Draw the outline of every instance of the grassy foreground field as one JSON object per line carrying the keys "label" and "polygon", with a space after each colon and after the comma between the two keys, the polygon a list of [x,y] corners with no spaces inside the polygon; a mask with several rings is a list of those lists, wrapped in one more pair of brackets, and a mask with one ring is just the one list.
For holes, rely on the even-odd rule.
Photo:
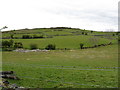
{"label": "grassy foreground field", "polygon": [[15,83],[20,86],[26,87],[37,88],[85,88],[107,88],[118,87],[118,46],[116,45],[109,45],[111,46],[100,47],[91,49],[75,50],[56,50],[44,52],[29,52],[25,53],[21,52],[4,52],[2,53],[3,63],[3,70],[6,71],[11,71],[9,70],[15,71],[16,75],[22,79],[20,80],[8,80],[12,83]]}

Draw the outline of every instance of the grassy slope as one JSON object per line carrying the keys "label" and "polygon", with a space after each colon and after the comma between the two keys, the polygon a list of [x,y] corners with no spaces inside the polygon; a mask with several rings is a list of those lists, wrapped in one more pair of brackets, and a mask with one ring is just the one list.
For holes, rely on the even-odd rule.
{"label": "grassy slope", "polygon": [[30,44],[34,44],[33,43],[38,45],[38,48],[44,48],[49,44],[55,44],[57,48],[66,48],[77,49],[81,46],[79,46],[80,43],[84,43],[84,46],[92,46],[96,44],[106,44],[110,42],[115,42],[118,40],[111,40],[103,38],[102,38],[91,36],[79,35],[81,36],[59,36],[52,38],[38,39],[14,39],[15,42],[22,42],[24,46],[24,48],[29,48]]}
{"label": "grassy slope", "polygon": [[[44,48],[49,44],[55,44],[57,48],[65,48],[78,49],[80,43],[84,43],[84,46],[92,46],[96,44],[102,44],[106,43],[113,42],[113,43],[117,41],[115,39],[118,37],[116,36],[92,36],[95,35],[111,35],[114,33],[110,32],[109,33],[103,32],[95,32],[95,30],[92,34],[91,32],[87,30],[75,29],[34,29],[30,30],[19,30],[15,31],[3,32],[3,37],[8,37],[6,36],[10,37],[13,33],[14,37],[22,37],[22,35],[24,35],[28,34],[33,36],[34,35],[38,35],[38,36],[43,34],[45,36],[52,36],[54,37],[52,38],[35,39],[14,39],[14,41],[21,42],[23,43],[24,47],[25,48],[29,48],[30,44],[33,43],[38,45],[38,48]],[[81,34],[82,32],[86,32],[89,34],[87,35],[75,35],[77,34]],[[54,36],[55,35],[68,35],[66,36]]]}
{"label": "grassy slope", "polygon": [[[118,50],[117,45],[113,45],[91,49],[80,50],[79,48],[79,44],[81,43],[85,43],[85,46],[91,46],[95,44],[101,44],[105,43],[114,42],[115,44],[117,36],[99,36],[94,37],[91,35],[101,35],[106,34],[108,35],[108,33],[101,32],[97,32],[91,33],[90,31],[79,30],[69,29],[65,29],[61,31],[56,31],[49,29],[37,29],[35,30],[23,30],[11,32],[7,32],[3,34],[3,38],[5,36],[9,36],[14,33],[16,33],[15,36],[20,37],[23,35],[28,34],[34,35],[35,34],[40,35],[41,33],[47,35],[53,35],[53,36],[53,38],[36,39],[15,39],[13,40],[18,42],[18,41],[22,42],[25,48],[29,48],[29,44],[33,43],[37,44],[39,48],[43,48],[50,43],[55,44],[56,44],[57,48],[67,48],[76,49],[78,50],[65,50],[59,51],[59,50],[47,52],[30,52],[26,53],[14,52],[3,52],[3,70],[11,70],[15,71],[18,77],[22,78],[22,80],[17,81],[13,80],[9,80],[11,81],[9,82],[16,83],[21,86],[30,87],[50,88],[53,87],[66,87],[81,88],[85,88],[100,87],[98,88],[107,87],[117,87],[117,69],[113,68],[97,68],[100,67],[118,67]],[[75,35],[77,34],[81,34],[82,31],[86,32],[89,34],[87,35]],[[80,69],[104,69],[106,70],[78,70]],[[64,35],[62,34],[66,34],[69,36],[54,36],[55,34]],[[109,69],[114,71],[104,71]],[[111,35],[114,33],[109,33]],[[70,83],[65,83],[67,82],[72,82]],[[27,76],[29,77],[24,77]],[[94,86],[97,85],[99,86]]]}
{"label": "grassy slope", "polygon": [[21,36],[27,34],[31,35],[35,35],[33,34],[39,35],[43,34],[44,35],[62,35],[67,34],[68,35],[81,34],[83,32],[88,33],[88,35],[98,35],[96,34],[103,35],[112,35],[113,33],[116,34],[113,32],[98,32],[94,31],[92,34],[89,30],[75,29],[51,29],[47,28],[49,29],[35,29],[25,30],[27,29],[23,30],[18,30],[5,32],[1,33],[3,34],[3,37],[8,37],[6,36],[10,37],[10,35],[14,35],[16,37],[23,37]]}
{"label": "grassy slope", "polygon": [[[19,81],[12,81],[11,79],[11,82],[16,83],[19,85],[27,87],[39,87],[43,88],[60,87],[68,87],[79,88],[83,88],[87,87],[88,88],[97,87],[101,88],[102,87],[117,87],[117,69],[109,68],[107,68],[107,70],[109,69],[114,71],[91,70],[79,70],[80,68],[85,69],[101,69],[96,67],[117,67],[118,65],[117,61],[118,59],[117,55],[118,53],[117,49],[118,50],[116,45],[111,45],[113,46],[101,47],[92,49],[80,50],[60,51],[40,52],[31,52],[27,53],[13,52],[3,52],[3,70],[12,70],[16,72],[17,76],[21,77],[23,79]],[[86,84],[88,85],[78,85],[80,84]],[[97,86],[89,86],[91,85],[99,85]],[[71,82],[71,84],[69,83],[64,83],[67,82]],[[27,77],[22,77],[23,76],[29,76]],[[57,81],[58,82],[53,82],[53,81]],[[79,84],[75,84],[75,83],[79,83]],[[47,65],[49,66],[44,66]]]}

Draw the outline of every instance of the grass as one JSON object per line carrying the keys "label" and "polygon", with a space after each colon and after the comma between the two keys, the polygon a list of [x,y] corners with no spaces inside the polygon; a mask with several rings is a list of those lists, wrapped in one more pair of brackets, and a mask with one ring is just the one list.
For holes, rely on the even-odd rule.
{"label": "grass", "polygon": [[[110,68],[113,67],[118,67],[118,56],[117,58],[118,52],[117,45],[110,45],[112,46],[101,47],[92,49],[80,50],[58,50],[46,52],[30,52],[26,53],[18,52],[3,52],[3,70],[11,70],[15,71],[16,75],[22,79],[20,80],[10,80],[10,82],[15,83],[20,86],[36,88],[36,87],[41,88],[104,88],[117,87],[118,80],[117,69],[115,68]],[[103,69],[104,70],[99,70],[99,69]]]}
{"label": "grass", "polygon": [[32,36],[35,35],[46,35],[44,36],[49,35],[47,36],[51,35],[49,36],[62,35],[69,35],[70,36],[78,34],[82,34],[82,32],[87,33],[89,34],[87,35],[112,35],[116,33],[114,32],[98,32],[94,31],[92,34],[90,30],[76,29],[52,29],[48,28],[46,29],[28,29],[18,30],[5,32],[1,33],[4,34],[1,36],[5,38],[6,37],[10,37],[12,35],[15,37],[21,37],[26,34],[28,34]]}
{"label": "grass", "polygon": [[86,46],[92,46],[96,44],[106,44],[110,42],[114,42],[113,43],[117,42],[117,40],[111,40],[103,38],[96,37],[92,36],[87,36],[81,35],[79,36],[59,36],[52,38],[37,39],[12,39],[16,42],[21,42],[23,43],[23,47],[25,48],[29,48],[30,46],[30,44],[37,44],[38,48],[44,48],[49,44],[55,44],[56,46],[56,48],[66,48],[75,49],[79,49],[80,47],[80,43],[83,43],[85,47]]}
{"label": "grass", "polygon": [[[21,80],[10,80],[9,79],[10,83],[15,83],[20,86],[26,87],[37,88],[107,88],[118,87],[118,48],[117,41],[118,35],[112,36],[114,32],[98,32],[94,31],[92,34],[90,30],[74,29],[52,29],[48,28],[46,29],[26,29],[7,32],[3,32],[2,37],[9,37],[13,34],[16,37],[22,37],[22,35],[27,35],[25,34],[34,35],[38,35],[51,36],[54,38],[50,38],[28,39],[12,39],[16,42],[21,42],[23,43],[23,47],[28,49],[30,48],[30,44],[37,44],[38,48],[42,49],[46,47],[49,44],[55,44],[57,49],[57,50],[53,50],[45,52],[41,51],[42,52],[26,52],[28,53],[21,52],[16,52],[12,51],[12,52],[3,51],[2,54],[2,63],[3,63],[2,67],[3,71],[14,71],[17,76],[21,78]],[[114,44],[103,47],[101,47],[86,49],[80,49],[80,43],[84,43],[84,47],[87,47],[100,44],[109,44],[107,43],[111,42]],[[71,50],[58,50],[58,47],[60,49],[68,48]],[[83,32],[84,32],[88,34],[89,35],[79,35]],[[8,39],[2,39],[5,40],[10,40]],[[62,36],[62,35],[66,35],[67,36]]]}

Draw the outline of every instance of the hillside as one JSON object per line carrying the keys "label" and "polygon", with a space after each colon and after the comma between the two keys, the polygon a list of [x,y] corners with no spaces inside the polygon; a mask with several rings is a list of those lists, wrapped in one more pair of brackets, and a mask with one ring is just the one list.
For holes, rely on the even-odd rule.
{"label": "hillside", "polygon": [[[2,32],[2,45],[4,46],[1,46],[3,51],[2,54],[2,70],[5,71],[13,71],[15,76],[19,78],[19,80],[15,80],[8,78],[5,79],[9,81],[9,85],[15,85],[19,87],[26,88],[81,88],[117,88],[118,86],[118,69],[120,68],[118,65],[118,39],[119,33],[115,32],[99,32],[95,31],[87,30],[72,28],[63,28],[65,27],[60,28],[60,27],[55,28],[51,27],[53,28],[44,28],[28,29],[16,30],[4,32]],[[0,85],[2,85],[1,82]]]}
{"label": "hillside", "polygon": [[4,40],[8,40],[11,39],[15,41],[13,42],[20,42],[22,43],[24,48],[28,49],[30,48],[30,44],[36,44],[39,49],[44,49],[48,44],[52,44],[56,45],[57,50],[58,49],[62,49],[66,48],[71,49],[79,49],[80,46],[78,45],[81,43],[83,43],[85,47],[88,47],[100,44],[106,44],[111,42],[113,43],[117,43],[118,35],[118,33],[116,32],[100,32],[88,30],[86,30],[75,28],[55,27],[57,28],[43,28],[27,29],[16,30],[3,32],[2,33],[3,42]]}

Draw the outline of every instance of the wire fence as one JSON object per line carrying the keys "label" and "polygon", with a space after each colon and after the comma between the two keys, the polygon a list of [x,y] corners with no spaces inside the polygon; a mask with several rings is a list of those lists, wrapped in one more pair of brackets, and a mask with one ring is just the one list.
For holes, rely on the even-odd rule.
{"label": "wire fence", "polygon": [[[104,88],[118,88],[120,87],[107,86],[100,85],[96,85],[92,84],[93,85],[89,84],[78,83],[68,82],[61,81],[49,80],[43,80],[46,81],[48,84],[48,82],[52,82],[66,84],[79,85],[86,86],[84,87],[89,86],[95,88],[95,87]],[[35,78],[28,76],[19,76],[19,78],[24,79],[29,79],[36,80],[40,80],[40,78]],[[27,88],[33,88],[31,87],[24,87]],[[0,87],[3,87],[1,84]],[[1,78],[1,77],[0,76],[0,78]]]}
{"label": "wire fence", "polygon": [[68,69],[71,70],[69,69],[74,70],[93,70],[106,71],[114,71],[120,69],[120,67],[86,67],[72,66],[64,66],[50,65],[43,65],[29,64],[25,64],[11,63],[6,62],[2,64],[8,64],[8,65],[12,64],[13,65],[21,66],[24,67],[22,66],[26,67],[30,67],[43,68],[47,68],[60,69]]}
{"label": "wire fence", "polygon": [[[67,82],[61,81],[49,80],[43,80],[47,82],[52,82],[65,84],[66,82],[66,84],[79,85],[88,86],[95,87],[108,88],[119,88],[117,87],[108,86],[96,85],[87,84],[79,83]],[[19,77],[24,78],[36,80],[40,80],[40,78],[35,78],[28,76],[21,76]]]}
{"label": "wire fence", "polygon": [[[64,66],[60,65],[62,66],[56,65],[43,65],[29,64],[23,64],[13,63],[7,62],[3,62],[3,64],[11,65],[12,63],[13,67],[15,65],[16,67],[16,65],[20,67],[31,67],[42,68],[46,68],[61,69],[76,70],[91,70],[106,71],[117,71],[120,67],[86,67],[72,66]],[[75,85],[79,85],[88,86],[95,87],[110,88],[119,88],[117,87],[108,86],[96,85],[87,84],[79,83],[68,82],[60,81],[50,80],[46,80],[44,81],[48,82],[63,83]],[[40,80],[40,78],[35,78],[28,76],[19,76],[19,78],[23,78],[24,80],[24,78],[36,80]]]}

